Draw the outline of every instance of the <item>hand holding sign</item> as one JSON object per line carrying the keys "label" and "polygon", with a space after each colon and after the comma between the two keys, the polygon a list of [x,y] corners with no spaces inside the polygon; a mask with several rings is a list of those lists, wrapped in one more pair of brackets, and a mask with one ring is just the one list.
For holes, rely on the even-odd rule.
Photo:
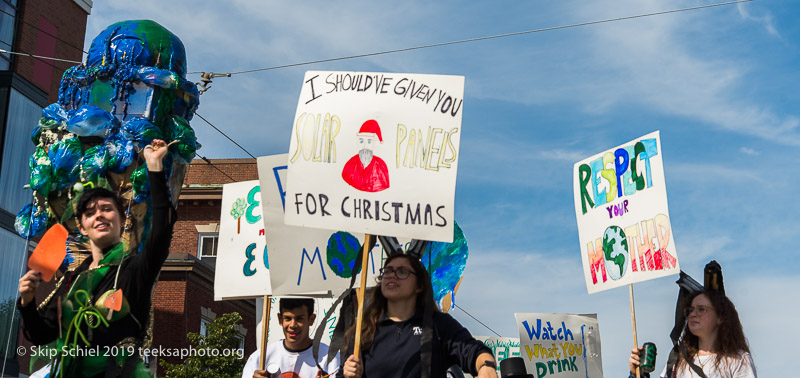
{"label": "hand holding sign", "polygon": [[45,281],[49,282],[63,261],[66,255],[66,242],[68,235],[68,231],[60,224],[56,224],[47,231],[38,244],[28,261],[28,267],[33,270],[41,272],[41,278]]}

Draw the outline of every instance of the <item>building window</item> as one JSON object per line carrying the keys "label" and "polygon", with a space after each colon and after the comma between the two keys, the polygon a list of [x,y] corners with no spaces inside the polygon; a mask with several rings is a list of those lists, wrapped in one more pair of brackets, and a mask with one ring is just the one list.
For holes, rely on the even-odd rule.
{"label": "building window", "polygon": [[207,336],[207,325],[213,321],[216,317],[216,313],[215,313],[209,308],[201,307],[201,318],[200,329],[199,334],[203,336]]}
{"label": "building window", "polygon": [[199,238],[198,247],[198,256],[200,259],[209,258],[216,258],[217,254],[218,234],[214,233],[215,234],[200,234]]}
{"label": "building window", "polygon": [[[0,27],[0,49],[9,51],[13,50],[13,43],[15,32],[16,4],[16,0],[0,0]],[[10,67],[11,55],[7,53],[0,53],[0,70],[9,70]]]}
{"label": "building window", "polygon": [[16,90],[3,88],[0,92],[0,99],[5,99],[6,94],[10,95],[8,103],[8,113],[5,126],[4,145],[2,156],[2,167],[0,171],[0,207],[14,215],[21,210],[24,205],[32,201],[32,193],[30,189],[21,189],[30,181],[30,173],[28,165],[20,162],[26,162],[35,149],[30,139],[31,132],[41,116],[42,108]]}
{"label": "building window", "polygon": [[[17,354],[15,352],[19,338],[19,316],[15,304],[17,297],[18,279],[24,272],[23,268],[27,257],[26,240],[7,230],[0,228],[0,245],[4,246],[0,257],[0,357],[0,365],[7,364],[6,373],[10,372],[9,368],[16,365]],[[10,376],[15,376],[12,368]]]}
{"label": "building window", "polygon": [[241,350],[241,354],[244,355],[244,349],[247,331],[247,328],[246,328],[240,324],[235,324],[235,328],[237,332],[237,337],[239,341],[237,348]]}
{"label": "building window", "polygon": [[198,259],[202,260],[213,268],[216,262],[219,233],[219,224],[215,223],[211,223],[206,225],[194,225],[198,233],[198,246],[196,255]]}

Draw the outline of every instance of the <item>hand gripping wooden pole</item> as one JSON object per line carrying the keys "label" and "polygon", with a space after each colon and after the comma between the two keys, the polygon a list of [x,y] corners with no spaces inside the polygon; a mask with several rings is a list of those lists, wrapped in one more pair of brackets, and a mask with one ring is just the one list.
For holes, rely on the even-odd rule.
{"label": "hand gripping wooden pole", "polygon": [[373,235],[365,234],[365,238],[362,250],[361,275],[360,286],[358,290],[358,310],[357,314],[354,347],[354,351],[353,355],[360,358],[360,351],[361,337],[363,314],[364,308],[367,272],[370,249],[372,242]]}
{"label": "hand gripping wooden pole", "polygon": [[259,370],[265,370],[266,363],[265,359],[266,359],[267,344],[268,338],[269,322],[271,307],[271,296],[264,296],[264,301],[262,315],[262,319],[261,326],[262,324],[260,356],[259,365]]}

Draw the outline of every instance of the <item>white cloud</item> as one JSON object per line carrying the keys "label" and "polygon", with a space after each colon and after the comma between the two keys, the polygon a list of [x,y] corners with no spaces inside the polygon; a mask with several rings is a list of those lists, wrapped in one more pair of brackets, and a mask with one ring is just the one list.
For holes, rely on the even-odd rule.
{"label": "white cloud", "polygon": [[744,147],[740,147],[740,152],[747,155],[754,156],[760,155],[760,152],[752,148],[746,147],[742,146]]}
{"label": "white cloud", "polygon": [[754,16],[749,13],[747,9],[748,7],[747,5],[740,3],[737,5],[737,9],[742,19],[750,21],[754,21],[762,24],[767,32],[772,35],[776,37],[781,38],[780,34],[777,30],[775,26],[773,21],[773,17],[771,13],[767,12],[762,16]]}

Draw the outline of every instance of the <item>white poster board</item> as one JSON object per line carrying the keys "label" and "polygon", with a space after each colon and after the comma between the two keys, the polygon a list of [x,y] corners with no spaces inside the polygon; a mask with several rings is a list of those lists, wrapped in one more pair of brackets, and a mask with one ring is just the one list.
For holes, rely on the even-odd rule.
{"label": "white poster board", "polygon": [[520,357],[520,338],[503,337],[473,336],[476,339],[482,342],[491,349],[497,364],[498,376],[500,372],[500,362],[511,357]]}
{"label": "white poster board", "polygon": [[[263,213],[263,226],[265,230],[268,256],[271,268],[271,282],[273,295],[289,295],[308,294],[331,291],[342,291],[348,287],[353,273],[353,268],[364,238],[362,234],[292,226],[284,224],[285,190],[287,186],[287,169],[288,155],[276,155],[257,158]],[[376,284],[375,278],[382,263],[380,247],[370,251],[367,286],[372,286]],[[360,280],[356,280],[354,287],[360,286]]]}
{"label": "white poster board", "polygon": [[266,242],[262,217],[261,194],[258,180],[254,180],[223,185],[218,245],[214,285],[214,300],[221,300],[260,297],[271,294],[268,259],[266,255]]}
{"label": "white poster board", "polygon": [[573,172],[574,184],[574,197],[584,274],[588,292],[593,293],[633,283],[679,273],[680,269],[670,222],[664,176],[663,157],[658,130],[627,143],[595,155],[575,164]]}
{"label": "white poster board", "polygon": [[309,71],[305,75],[294,120],[289,155],[285,221],[289,225],[447,242],[452,242],[454,218],[454,200],[463,108],[464,76],[384,73]]}
{"label": "white poster board", "polygon": [[520,334],[520,355],[525,362],[527,372],[538,378],[544,377],[567,378],[603,377],[600,335],[596,314],[579,315],[565,314],[525,313],[514,313]]}

